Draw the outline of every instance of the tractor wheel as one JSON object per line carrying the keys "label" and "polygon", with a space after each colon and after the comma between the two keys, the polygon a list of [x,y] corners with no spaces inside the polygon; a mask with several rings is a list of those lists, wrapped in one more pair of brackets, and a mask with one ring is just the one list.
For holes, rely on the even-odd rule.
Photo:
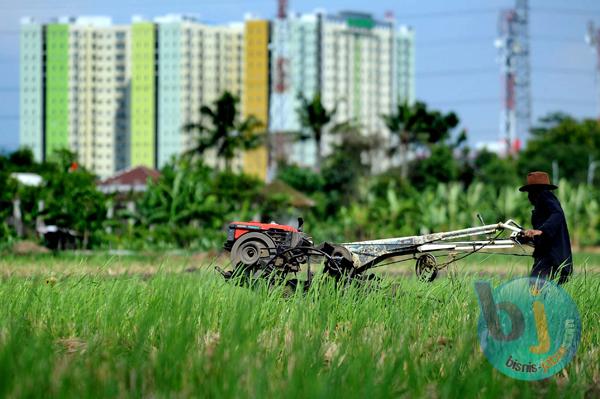
{"label": "tractor wheel", "polygon": [[432,282],[436,278],[438,273],[437,264],[436,258],[432,254],[426,253],[418,258],[416,263],[415,270],[417,276],[420,281],[425,282]]}
{"label": "tractor wheel", "polygon": [[261,258],[268,259],[271,253],[275,251],[275,245],[271,238],[270,238],[264,234],[251,232],[252,233],[246,233],[235,242],[231,250],[231,261],[234,266],[241,264],[245,266],[252,266],[258,263]]}
{"label": "tractor wheel", "polygon": [[[331,251],[330,255],[332,259],[328,259],[325,263],[325,267],[324,271],[325,273],[338,279],[345,275],[351,275],[354,270],[352,255],[348,249],[342,246],[333,246],[333,250]],[[333,260],[334,257],[337,260]]]}

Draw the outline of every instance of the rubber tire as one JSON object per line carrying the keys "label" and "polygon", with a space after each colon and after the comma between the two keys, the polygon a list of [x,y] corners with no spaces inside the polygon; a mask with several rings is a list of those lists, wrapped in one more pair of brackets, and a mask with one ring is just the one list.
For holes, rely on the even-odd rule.
{"label": "rubber tire", "polygon": [[[230,257],[233,265],[235,266],[241,263],[247,266],[251,266],[257,263],[260,258],[260,251],[264,249],[269,249],[270,252],[275,250],[275,245],[271,238],[264,234],[255,232],[251,232],[243,235],[235,241],[230,253]],[[258,255],[253,263],[250,264],[242,262],[242,257],[241,252],[244,246],[249,244],[254,245],[258,250]]]}
{"label": "rubber tire", "polygon": [[[429,283],[434,281],[438,274],[437,266],[435,266],[437,262],[434,256],[428,253],[426,253],[419,257],[415,265],[415,272],[417,277],[420,281]],[[430,274],[425,271],[428,269],[432,267],[426,264],[424,267],[423,263],[426,262],[425,258],[430,258],[434,265]]]}

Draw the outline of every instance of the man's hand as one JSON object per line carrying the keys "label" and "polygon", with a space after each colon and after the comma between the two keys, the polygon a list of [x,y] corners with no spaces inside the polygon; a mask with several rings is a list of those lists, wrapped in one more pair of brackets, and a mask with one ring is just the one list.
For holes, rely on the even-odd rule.
{"label": "man's hand", "polygon": [[544,233],[540,230],[532,229],[527,229],[529,230],[525,230],[523,233],[525,237],[532,238],[536,236],[542,235]]}

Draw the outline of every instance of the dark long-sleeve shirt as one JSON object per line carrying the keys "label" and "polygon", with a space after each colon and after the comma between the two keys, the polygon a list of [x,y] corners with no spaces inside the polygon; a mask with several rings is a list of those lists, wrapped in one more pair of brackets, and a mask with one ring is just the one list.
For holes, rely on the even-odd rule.
{"label": "dark long-sleeve shirt", "polygon": [[572,270],[572,256],[569,233],[564,213],[559,201],[553,193],[549,191],[542,191],[539,197],[532,212],[532,224],[534,229],[541,230],[542,234],[534,238],[534,245],[535,247],[533,255],[536,267],[556,271],[560,266],[564,266],[564,271],[570,274]]}

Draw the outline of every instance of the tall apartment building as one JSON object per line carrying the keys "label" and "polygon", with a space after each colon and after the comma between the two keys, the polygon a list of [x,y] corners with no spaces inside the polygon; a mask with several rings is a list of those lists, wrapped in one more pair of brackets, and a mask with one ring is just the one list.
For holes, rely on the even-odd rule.
{"label": "tall apartment building", "polygon": [[21,41],[21,100],[20,120],[21,128],[21,145],[31,147],[37,160],[49,158],[55,150],[69,148],[77,154],[80,162],[100,175],[109,175],[128,166],[128,106],[127,102],[128,78],[127,46],[129,30],[123,26],[113,26],[109,18],[96,18],[81,17],[72,19],[65,18],[43,25],[28,19],[22,20]]}
{"label": "tall apartment building", "polygon": [[[301,128],[296,111],[300,104],[299,95],[310,98],[317,92],[321,93],[322,102],[327,109],[337,109],[335,122],[352,121],[358,123],[367,134],[389,134],[381,118],[381,114],[391,113],[399,101],[414,102],[414,33],[410,28],[404,27],[397,28],[394,21],[374,19],[369,13],[343,12],[336,15],[316,14],[292,15],[285,19],[279,19],[274,22],[273,52],[271,68],[272,74],[271,132],[299,132]],[[308,141],[292,144],[289,156],[291,160],[304,165],[312,165],[315,161],[314,143]],[[333,139],[329,134],[324,137],[325,152]]]}
{"label": "tall apartment building", "polygon": [[128,89],[130,72],[127,63],[129,29],[125,26],[113,26],[109,18],[78,18],[69,27],[68,76],[68,106],[66,110],[68,126],[69,147],[75,150],[81,163],[103,176],[112,175],[117,171],[126,168],[129,163],[129,146]]}
{"label": "tall apartment building", "polygon": [[42,160],[44,148],[44,114],[43,110],[44,96],[43,62],[44,56],[43,27],[30,19],[24,17],[20,34],[20,80],[19,84],[20,90],[20,144],[31,149],[36,160]]}
{"label": "tall apartment building", "polygon": [[[200,106],[212,104],[226,90],[240,98],[241,114],[245,116],[253,115],[263,122],[265,132],[298,132],[301,128],[297,116],[300,95],[310,98],[319,91],[326,108],[337,108],[336,121],[355,120],[368,133],[386,133],[380,114],[391,112],[399,101],[414,101],[414,34],[410,28],[396,26],[394,21],[374,19],[370,14],[347,12],[336,15],[314,14],[295,15],[272,22],[258,19],[227,25],[207,25],[187,16],[169,15],[149,20],[134,16],[130,25],[113,25],[108,17],[61,18],[45,25],[24,18],[21,29],[20,118],[20,145],[31,147],[38,161],[47,158],[57,149],[68,148],[76,152],[81,163],[102,177],[132,166],[162,167],[175,156],[194,148],[195,136],[184,131],[186,124],[198,122]],[[265,179],[269,155],[266,145],[236,157],[232,166]],[[312,165],[315,159],[314,142],[295,143],[288,158],[301,164]],[[218,162],[213,152],[204,155],[208,164]],[[325,152],[332,138],[325,136]]]}
{"label": "tall apartment building", "polygon": [[[250,20],[245,23],[244,42],[244,82],[242,102],[244,117],[253,116],[261,122],[262,126],[259,133],[266,134],[269,118],[269,100],[270,78],[269,53],[270,29],[270,22],[266,20]],[[243,158],[243,168],[245,172],[263,179],[267,179],[268,163],[268,144],[266,143],[258,148],[244,153]]]}
{"label": "tall apartment building", "polygon": [[[155,81],[158,94],[151,99],[156,102],[154,107],[158,123],[156,127],[156,164],[160,167],[167,163],[172,157],[193,148],[195,137],[182,131],[185,125],[198,122],[199,110],[202,105],[211,105],[224,91],[228,91],[241,99],[244,78],[243,69],[244,24],[233,24],[222,26],[214,26],[202,24],[189,17],[177,15],[168,15],[156,19],[152,25],[157,38],[155,61],[157,77]],[[214,162],[214,154],[208,153],[209,162]],[[131,83],[137,82],[134,75]]]}
{"label": "tall apartment building", "polygon": [[130,55],[131,75],[130,85],[131,91],[130,97],[131,101],[130,138],[131,142],[130,157],[132,166],[140,166],[155,167],[157,154],[156,135],[157,116],[155,107],[157,94],[156,72],[157,68],[156,29],[153,23],[144,21],[135,18],[130,28],[131,40],[131,51]]}
{"label": "tall apartment building", "polygon": [[405,102],[410,104],[414,103],[415,99],[415,45],[414,30],[406,26],[400,26],[396,36],[396,43],[395,47],[396,55],[396,90],[398,101]]}
{"label": "tall apartment building", "polygon": [[[101,176],[107,176],[130,166],[142,165],[160,168],[173,157],[194,147],[194,136],[183,131],[184,125],[198,121],[200,105],[211,105],[226,89],[241,99],[244,86],[244,23],[219,26],[206,25],[184,16],[169,15],[152,21],[134,16],[131,25],[115,26],[109,18],[95,17],[61,18],[46,24],[23,18],[21,31],[20,116],[20,141],[22,146],[31,147],[37,160],[47,159],[55,150],[67,148],[75,152],[83,165]],[[214,154],[207,154],[208,162],[215,162]],[[240,154],[237,164],[242,167],[243,160]]]}

